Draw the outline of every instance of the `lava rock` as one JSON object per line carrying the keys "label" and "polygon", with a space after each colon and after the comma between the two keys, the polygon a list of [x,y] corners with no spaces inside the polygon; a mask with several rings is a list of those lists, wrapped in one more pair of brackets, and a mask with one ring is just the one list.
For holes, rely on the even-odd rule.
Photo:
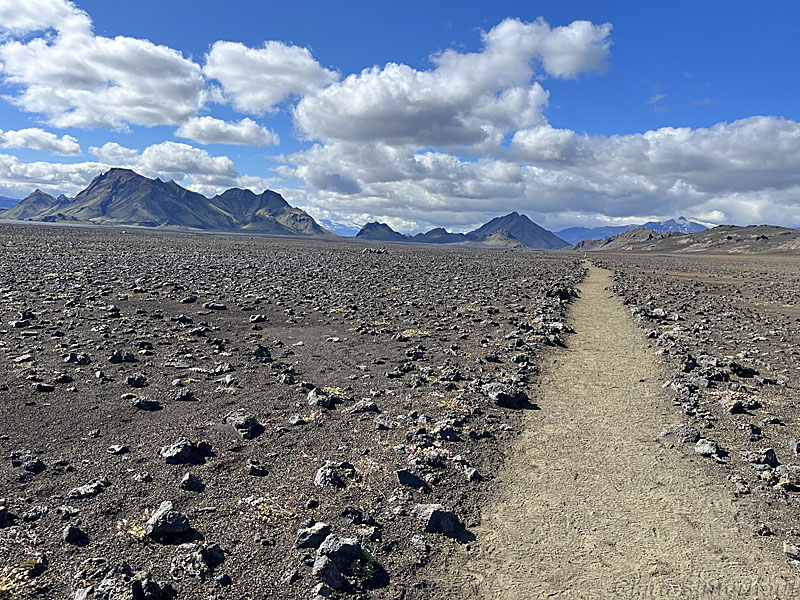
{"label": "lava rock", "polygon": [[787,541],[783,541],[783,553],[791,560],[796,561],[800,561],[800,547]]}
{"label": "lava rock", "polygon": [[268,472],[267,468],[261,464],[259,460],[250,458],[247,462],[248,472],[251,476],[261,477],[266,476]]}
{"label": "lava rock", "polygon": [[411,514],[423,523],[423,530],[427,533],[440,533],[449,537],[457,537],[464,529],[457,516],[453,513],[445,510],[441,504],[417,504],[411,509]]}
{"label": "lava rock", "polygon": [[333,398],[318,388],[313,388],[307,395],[307,401],[309,406],[329,409],[333,408],[334,404]]}
{"label": "lava rock", "polygon": [[243,439],[252,439],[258,436],[264,431],[264,427],[259,423],[255,417],[247,413],[242,408],[228,413],[223,419],[223,423],[232,426]]}
{"label": "lava rock", "polygon": [[73,488],[67,492],[67,498],[72,499],[81,499],[94,497],[100,493],[110,484],[105,480],[98,480],[87,484]]}
{"label": "lava rock", "polygon": [[698,455],[710,457],[719,455],[719,446],[717,442],[711,439],[701,438],[696,442],[694,450]]}
{"label": "lava rock", "polygon": [[526,405],[528,401],[527,396],[523,392],[513,385],[500,382],[493,382],[482,385],[481,392],[492,400],[499,406],[507,408],[520,408]]}
{"label": "lava rock", "polygon": [[119,350],[115,350],[108,358],[108,362],[112,364],[131,363],[137,362],[136,357],[130,352],[123,352]]}
{"label": "lava rock", "polygon": [[162,404],[158,401],[152,399],[148,397],[135,397],[130,400],[131,405],[135,408],[147,412],[152,412],[160,410],[163,408]]}
{"label": "lava rock", "polygon": [[360,543],[357,538],[343,538],[330,533],[323,541],[320,545],[317,551],[317,557],[328,557],[341,572],[350,568],[356,560],[361,558],[363,552]]}
{"label": "lava rock", "polygon": [[25,512],[22,516],[23,522],[32,522],[36,521],[41,518],[49,512],[49,508],[45,506],[36,506]]}
{"label": "lava rock", "polygon": [[224,562],[225,554],[219,544],[205,544],[193,542],[179,545],[170,565],[170,574],[173,579],[179,580],[189,577],[204,581],[208,580],[216,568]]}
{"label": "lava rock", "polygon": [[126,381],[129,386],[135,388],[139,388],[146,387],[148,384],[147,378],[144,374],[137,372],[127,377]]}
{"label": "lava rock", "polygon": [[400,484],[403,485],[415,488],[424,488],[426,485],[422,479],[412,471],[408,469],[395,470],[395,474]]}
{"label": "lava rock", "polygon": [[209,301],[202,304],[203,308],[208,310],[223,311],[228,310],[228,307],[222,303]]}
{"label": "lava rock", "polygon": [[194,395],[192,391],[185,387],[181,387],[170,391],[168,395],[171,401],[196,401],[197,399]]}
{"label": "lava rock", "polygon": [[750,367],[748,367],[734,361],[730,363],[729,368],[731,372],[735,375],[739,377],[746,378],[751,378],[757,375],[759,375],[759,371]]}
{"label": "lava rock", "polygon": [[353,479],[356,475],[356,471],[352,464],[345,462],[326,461],[316,472],[314,480],[314,485],[320,487],[345,487],[345,478]]}
{"label": "lava rock", "polygon": [[191,473],[186,473],[182,479],[180,483],[180,488],[187,491],[197,492],[201,492],[205,489],[205,485],[202,480],[198,475]]}
{"label": "lava rock", "polygon": [[208,443],[202,442],[196,444],[185,438],[181,438],[171,445],[162,447],[159,452],[159,456],[163,459],[165,463],[174,465],[183,464],[201,464],[205,463],[205,458],[211,454],[211,447]]}
{"label": "lava rock", "polygon": [[191,529],[189,520],[187,516],[175,510],[171,501],[164,501],[146,522],[144,532],[146,536],[156,540],[163,540],[168,538],[182,535],[188,533]]}
{"label": "lava rock", "polygon": [[379,413],[380,411],[376,403],[369,399],[364,399],[357,402],[353,405],[344,410],[348,413],[363,413],[372,412]]}
{"label": "lava rock", "polygon": [[327,523],[320,522],[308,527],[299,529],[294,544],[294,548],[318,548],[331,532],[331,528]]}
{"label": "lava rock", "polygon": [[755,451],[745,451],[741,453],[742,459],[747,462],[759,470],[766,468],[773,468],[780,465],[775,452],[772,448],[763,448]]}
{"label": "lava rock", "polygon": [[251,352],[251,361],[254,362],[268,363],[272,361],[271,353],[269,348],[261,345],[259,345]]}
{"label": "lava rock", "polygon": [[6,507],[0,505],[0,529],[11,527],[13,523],[11,516],[8,512]]}
{"label": "lava rock", "polygon": [[312,570],[312,576],[323,584],[327,585],[334,589],[341,589],[344,584],[344,578],[340,570],[336,565],[333,560],[326,556],[320,556],[315,561]]}
{"label": "lava rock", "polygon": [[88,537],[85,532],[81,530],[78,526],[70,524],[66,526],[62,533],[62,539],[67,543],[72,545],[83,546],[88,545],[89,541]]}
{"label": "lava rock", "polygon": [[27,471],[37,474],[41,472],[46,468],[43,462],[29,450],[20,450],[12,453],[11,458],[12,467],[20,467]]}

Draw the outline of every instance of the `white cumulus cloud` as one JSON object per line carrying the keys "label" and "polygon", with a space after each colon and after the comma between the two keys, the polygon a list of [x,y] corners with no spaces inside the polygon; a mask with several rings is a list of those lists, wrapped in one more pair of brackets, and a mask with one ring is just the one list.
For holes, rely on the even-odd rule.
{"label": "white cumulus cloud", "polygon": [[0,148],[27,148],[67,156],[73,156],[81,153],[81,149],[77,139],[69,135],[58,136],[38,128],[24,128],[26,129],[4,131],[0,128]]}
{"label": "white cumulus cloud", "polygon": [[471,161],[451,153],[376,144],[337,142],[318,145],[290,157],[281,174],[298,178],[308,184],[307,203],[318,210],[330,210],[348,221],[366,215],[402,218],[417,224],[420,229],[438,225],[467,226],[516,209],[556,229],[574,223],[577,215],[601,222],[608,219],[648,220],[648,216],[673,217],[679,215],[725,215],[719,220],[740,223],[768,221],[780,224],[800,225],[800,123],[764,115],[706,128],[663,128],[638,134],[613,136],[589,136],[545,125],[516,131],[508,151]]}
{"label": "white cumulus cloud", "polygon": [[10,31],[33,30],[49,27],[56,28],[57,36],[41,35],[27,39],[7,41],[0,45],[0,73],[5,83],[20,89],[16,95],[11,96],[11,102],[24,111],[46,115],[50,124],[57,127],[109,127],[123,130],[130,124],[150,126],[181,123],[196,113],[200,105],[204,84],[200,67],[176,50],[144,40],[120,36],[112,38],[93,35],[89,18],[70,3],[51,0],[1,0],[0,14],[14,11],[7,6],[24,7],[22,14],[11,21]]}
{"label": "white cumulus cloud", "polygon": [[552,28],[543,20],[527,23],[514,19],[507,19],[482,35],[483,47],[479,52],[469,53],[448,50],[430,57],[435,67],[430,70],[417,70],[407,65],[394,63],[363,70],[302,99],[294,110],[297,124],[310,138],[325,141],[381,142],[386,144],[442,147],[465,146],[482,152],[499,145],[508,131],[543,123],[542,110],[548,100],[548,94],[538,82],[532,82],[539,62],[546,73],[558,77],[574,77],[585,71],[602,71],[605,67],[610,45],[610,26],[577,21],[567,26]]}
{"label": "white cumulus cloud", "polygon": [[204,104],[230,102],[241,112],[259,114],[275,112],[280,102],[314,92],[338,79],[337,73],[320,65],[308,49],[274,40],[266,41],[261,48],[251,48],[236,42],[218,41],[213,44],[203,66],[186,57],[178,50],[143,39],[122,36],[106,37],[94,34],[90,16],[68,0],[0,0],[0,77],[3,83],[15,91],[7,98],[21,110],[44,115],[50,125],[57,127],[108,128],[126,131],[132,126],[183,125],[185,137],[199,141],[221,139],[220,143],[263,145],[279,143],[275,133],[248,120],[222,125],[196,116]]}
{"label": "white cumulus cloud", "polygon": [[53,195],[64,193],[72,195],[84,188],[92,179],[106,168],[104,164],[96,162],[70,163],[53,163],[44,161],[25,163],[21,161],[15,156],[8,154],[0,153],[0,195],[22,198],[30,193],[35,189],[39,188]]}
{"label": "white cumulus cloud", "polygon": [[0,0],[0,31],[4,30],[17,35],[54,28],[67,31],[80,32],[88,32],[91,27],[91,20],[85,12],[77,8],[73,2],[62,0]]}
{"label": "white cumulus cloud", "polygon": [[125,147],[115,142],[107,142],[101,147],[90,147],[88,151],[93,154],[101,161],[105,163],[117,166],[130,165],[134,163],[139,155],[137,150]]}
{"label": "white cumulus cloud", "polygon": [[[143,39],[95,35],[90,16],[68,0],[0,0],[0,77],[9,101],[23,111],[39,114],[51,127],[110,128],[126,132],[138,126],[173,125],[175,136],[199,144],[227,144],[259,147],[279,144],[278,134],[250,117],[290,109],[298,137],[312,143],[284,160],[276,174],[294,181],[289,194],[314,212],[352,222],[379,218],[410,231],[441,225],[464,229],[515,209],[552,228],[570,224],[698,215],[710,221],[800,223],[800,123],[773,116],[754,116],[701,128],[668,127],[627,135],[597,136],[551,126],[546,117],[549,79],[570,79],[606,71],[612,45],[610,25],[578,20],[563,26],[508,18],[481,34],[480,47],[473,53],[452,48],[431,55],[428,69],[391,62],[344,76],[322,65],[308,48],[272,40],[254,48],[232,41],[216,41],[199,63],[178,50]],[[9,153],[0,153],[0,195],[25,195],[37,186],[50,192],[74,194],[111,165],[128,167],[150,177],[174,180],[209,195],[231,186],[280,189],[280,178],[241,174],[232,159],[186,143],[164,141],[139,150],[109,141],[88,148],[98,161],[77,163],[23,162]],[[80,155],[78,139],[37,128],[0,131],[0,149],[30,148],[67,156]],[[225,104],[242,115],[225,119],[203,115],[211,104]],[[662,93],[644,101],[658,110],[665,97]]]}
{"label": "white cumulus cloud", "polygon": [[278,145],[280,141],[278,134],[266,127],[260,125],[251,119],[245,118],[237,122],[229,122],[208,116],[191,118],[175,132],[176,137],[186,138],[202,144],[221,144],[259,146]]}
{"label": "white cumulus cloud", "polygon": [[237,110],[247,113],[260,114],[276,111],[276,106],[291,96],[301,96],[315,91],[337,80],[338,74],[321,66],[307,48],[291,45],[278,41],[268,41],[260,48],[252,48],[236,42],[216,41],[207,55],[203,71],[207,78],[219,81],[225,96],[230,99]]}

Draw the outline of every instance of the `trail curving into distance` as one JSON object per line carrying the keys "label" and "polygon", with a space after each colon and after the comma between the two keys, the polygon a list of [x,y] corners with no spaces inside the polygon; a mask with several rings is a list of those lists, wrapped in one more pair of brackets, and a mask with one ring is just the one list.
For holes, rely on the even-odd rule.
{"label": "trail curving into distance", "polygon": [[581,287],[581,296],[571,308],[570,323],[577,333],[568,340],[568,351],[555,356],[543,369],[539,393],[534,400],[543,410],[527,413],[525,427],[494,484],[495,497],[484,510],[474,547],[454,557],[451,597],[504,599],[573,598],[599,599],[620,598],[800,598],[800,573],[773,550],[753,534],[754,525],[738,514],[731,488],[709,469],[722,468],[668,447],[658,436],[667,425],[681,421],[662,392],[659,366],[625,307],[605,289],[611,282],[607,271],[592,267]]}

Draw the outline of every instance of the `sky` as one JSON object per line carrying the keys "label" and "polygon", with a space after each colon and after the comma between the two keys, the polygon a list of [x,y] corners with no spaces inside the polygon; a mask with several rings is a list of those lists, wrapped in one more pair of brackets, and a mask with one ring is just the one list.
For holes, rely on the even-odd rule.
{"label": "sky", "polygon": [[230,187],[274,190],[318,219],[357,225],[376,219],[411,234],[439,226],[463,232],[501,214],[518,210],[547,228],[635,223],[684,215],[708,223],[800,225],[800,37],[796,33],[800,4],[793,1],[626,2],[438,1],[361,2],[299,1],[294,3],[194,0],[111,2],[104,0],[0,0],[0,196],[21,198],[35,189],[72,196],[113,165],[179,183],[210,197]]}

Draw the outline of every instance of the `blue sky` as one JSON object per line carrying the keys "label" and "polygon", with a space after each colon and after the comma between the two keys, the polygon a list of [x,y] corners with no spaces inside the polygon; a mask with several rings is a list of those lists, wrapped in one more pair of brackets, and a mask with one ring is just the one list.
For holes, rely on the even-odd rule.
{"label": "blue sky", "polygon": [[170,178],[209,195],[232,186],[275,189],[319,218],[359,224],[376,218],[409,232],[440,226],[461,230],[515,209],[548,227],[632,222],[687,214],[708,222],[800,224],[800,84],[795,74],[800,48],[795,29],[800,6],[788,1],[759,6],[751,2],[556,2],[313,2],[291,3],[185,1],[127,2],[44,0],[0,1],[0,195],[22,197],[35,188],[74,194],[109,166],[128,166],[152,177]]}

